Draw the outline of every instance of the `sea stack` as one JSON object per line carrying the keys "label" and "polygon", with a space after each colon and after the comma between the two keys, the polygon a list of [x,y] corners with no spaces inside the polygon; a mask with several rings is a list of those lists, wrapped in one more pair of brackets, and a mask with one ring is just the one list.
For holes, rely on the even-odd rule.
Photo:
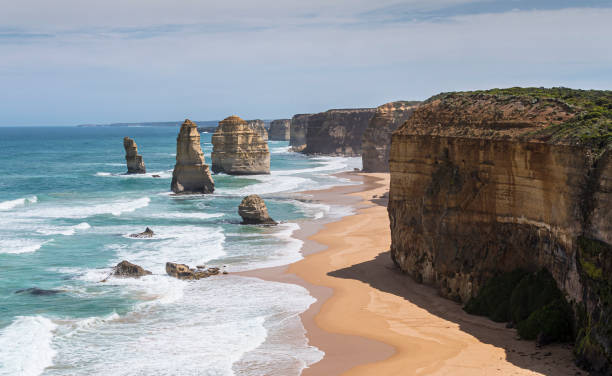
{"label": "sea stack", "polygon": [[256,131],[249,127],[246,121],[237,116],[231,116],[218,123],[219,125],[212,137],[213,150],[211,155],[212,163],[212,169],[214,173],[222,172],[228,174],[238,175],[259,174],[270,174],[270,155],[267,143]]}
{"label": "sea stack", "polygon": [[142,174],[146,173],[146,169],[143,160],[142,156],[138,154],[137,146],[134,140],[128,137],[124,137],[123,143],[126,154],[125,157],[128,171],[126,172],[129,174]]}
{"label": "sea stack", "polygon": [[259,195],[254,194],[245,197],[240,204],[238,210],[239,215],[242,217],[243,221],[241,224],[259,224],[274,225],[278,223],[269,216],[264,200]]}
{"label": "sea stack", "polygon": [[290,137],[290,129],[291,119],[279,119],[277,120],[273,120],[270,124],[269,139],[275,141],[289,141]]}
{"label": "sea stack", "polygon": [[409,118],[420,103],[417,101],[395,101],[377,107],[375,115],[370,121],[362,137],[362,172],[389,172],[389,155],[391,147],[391,136],[394,131]]}
{"label": "sea stack", "polygon": [[182,125],[177,140],[176,164],[174,168],[171,188],[174,193],[183,194],[212,193],[214,190],[214,182],[211,176],[209,168],[205,163],[205,159],[200,146],[200,135],[195,124],[187,118]]}
{"label": "sea stack", "polygon": [[248,120],[246,121],[249,127],[250,127],[259,134],[264,141],[268,141],[268,132],[266,129],[264,120],[256,119],[254,120]]}
{"label": "sea stack", "polygon": [[306,138],[308,127],[308,121],[312,114],[297,114],[292,117],[290,124],[290,145],[294,151],[299,151],[303,150],[306,146]]}

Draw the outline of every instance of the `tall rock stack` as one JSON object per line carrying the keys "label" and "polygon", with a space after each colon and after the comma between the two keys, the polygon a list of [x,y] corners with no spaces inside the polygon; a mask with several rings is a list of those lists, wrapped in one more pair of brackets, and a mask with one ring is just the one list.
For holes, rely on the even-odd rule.
{"label": "tall rock stack", "polygon": [[410,117],[420,102],[416,101],[397,101],[385,104],[378,107],[374,116],[370,121],[362,137],[362,170],[365,172],[389,172],[389,156],[391,145],[391,136],[394,131]]}
{"label": "tall rock stack", "polygon": [[134,140],[128,137],[124,137],[123,143],[126,154],[125,157],[128,171],[126,172],[129,174],[142,174],[146,173],[146,169],[143,160],[142,156],[138,154],[137,146]]}
{"label": "tall rock stack", "polygon": [[236,175],[259,174],[270,174],[270,155],[267,143],[259,134],[248,125],[246,121],[237,116],[231,116],[218,123],[220,124],[212,137],[213,151],[211,156],[212,160],[212,169],[215,174],[221,172]]}
{"label": "tall rock stack", "polygon": [[268,132],[266,129],[264,120],[256,119],[254,120],[248,120],[246,121],[249,127],[250,127],[257,132],[264,141],[268,141]]}
{"label": "tall rock stack", "polygon": [[195,124],[187,118],[182,125],[177,140],[176,164],[174,168],[171,186],[172,191],[177,194],[202,193],[212,193],[214,190],[214,182],[210,173],[209,166],[205,164],[205,159],[201,149],[200,140],[200,135]]}
{"label": "tall rock stack", "polygon": [[290,131],[291,119],[279,119],[277,120],[273,120],[270,124],[269,139],[276,141],[290,141]]}
{"label": "tall rock stack", "polygon": [[290,125],[290,144],[296,151],[300,151],[306,147],[306,138],[308,127],[308,120],[313,114],[297,114],[292,117]]}
{"label": "tall rock stack", "polygon": [[366,108],[362,109],[333,109],[325,112],[312,115],[308,119],[306,138],[306,147],[302,152],[308,154],[323,154],[353,156],[361,155],[362,136],[369,122],[376,112],[376,108]]}

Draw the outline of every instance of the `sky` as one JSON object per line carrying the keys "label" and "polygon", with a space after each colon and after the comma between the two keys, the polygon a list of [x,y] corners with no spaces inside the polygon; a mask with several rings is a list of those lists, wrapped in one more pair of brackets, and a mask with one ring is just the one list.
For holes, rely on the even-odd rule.
{"label": "sky", "polygon": [[588,89],[612,89],[612,0],[307,0],[103,0],[0,0],[0,126],[65,125],[96,123],[221,119],[233,114],[246,118],[288,118],[297,113],[318,112],[333,108],[373,107],[395,100],[422,100],[440,92],[518,86],[560,86]]}

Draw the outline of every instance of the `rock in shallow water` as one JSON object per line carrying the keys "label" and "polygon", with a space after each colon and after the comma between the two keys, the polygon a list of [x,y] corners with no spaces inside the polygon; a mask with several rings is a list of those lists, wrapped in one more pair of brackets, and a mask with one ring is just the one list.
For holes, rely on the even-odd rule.
{"label": "rock in shallow water", "polygon": [[15,291],[16,294],[20,294],[25,293],[36,296],[53,295],[63,292],[59,290],[54,290],[42,289],[35,287],[32,288],[22,289]]}
{"label": "rock in shallow water", "polygon": [[239,206],[238,211],[243,220],[242,224],[263,224],[274,225],[278,223],[269,216],[264,200],[259,196],[254,194],[248,196],[243,199]]}
{"label": "rock in shallow water", "polygon": [[134,233],[129,235],[130,237],[135,238],[152,238],[154,234],[154,232],[148,227],[146,227],[145,231],[140,233]]}
{"label": "rock in shallow water", "polygon": [[125,260],[123,260],[115,266],[111,275],[117,277],[125,277],[138,278],[142,276],[151,275],[151,272],[135,264],[129,262]]}
{"label": "rock in shallow water", "polygon": [[213,267],[206,269],[194,269],[185,264],[179,264],[170,262],[166,262],[166,270],[167,274],[173,277],[184,280],[197,280],[219,274],[220,270],[219,268]]}
{"label": "rock in shallow water", "polygon": [[146,173],[146,169],[143,160],[142,156],[138,154],[137,146],[134,140],[128,137],[124,137],[123,143],[126,154],[125,157],[128,171],[126,172],[129,174],[142,174]]}

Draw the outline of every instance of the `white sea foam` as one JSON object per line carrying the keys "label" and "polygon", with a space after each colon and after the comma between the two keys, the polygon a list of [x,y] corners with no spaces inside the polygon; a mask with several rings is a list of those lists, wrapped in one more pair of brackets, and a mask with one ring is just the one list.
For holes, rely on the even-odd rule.
{"label": "white sea foam", "polygon": [[53,337],[53,333],[57,326],[50,319],[40,316],[18,316],[14,322],[0,331],[0,375],[7,375],[36,376],[41,374],[45,369],[53,364],[53,359],[56,353],[51,344]]}
{"label": "white sea foam", "polygon": [[301,189],[308,184],[313,182],[310,179],[301,177],[287,176],[279,177],[272,175],[259,175],[250,177],[259,181],[259,183],[252,184],[247,186],[236,189],[237,188],[220,188],[215,190],[216,193],[235,195],[262,194],[266,194],[290,191]]}
{"label": "white sea foam", "polygon": [[83,222],[73,226],[63,226],[65,227],[51,226],[46,228],[42,228],[35,230],[39,233],[45,235],[61,235],[70,236],[75,234],[77,230],[81,231],[82,230],[86,230],[92,227],[86,222]]}
{"label": "white sea foam", "polygon": [[196,213],[182,212],[167,212],[163,213],[158,213],[148,216],[154,218],[178,219],[204,219],[219,218],[225,215],[222,213],[200,213],[194,212]]}
{"label": "white sea foam", "polygon": [[150,197],[140,197],[142,198],[127,200],[118,200],[102,204],[91,205],[75,203],[69,206],[42,206],[38,207],[34,210],[29,210],[18,213],[20,216],[31,217],[54,218],[85,218],[96,215],[109,214],[119,217],[122,213],[131,212],[149,205],[150,201]]}
{"label": "white sea foam", "polygon": [[37,202],[38,200],[37,196],[30,196],[28,197],[12,200],[0,202],[0,209],[1,211],[10,210],[16,207],[21,206],[28,204],[32,204]]}
{"label": "white sea foam", "polygon": [[271,174],[274,175],[282,176],[306,173],[324,172],[335,171],[347,170],[350,164],[354,164],[355,162],[353,157],[314,157],[310,159],[318,161],[323,164],[316,167],[292,170],[280,170],[272,171]]}
{"label": "white sea foam", "polygon": [[35,252],[40,249],[43,245],[52,241],[52,239],[47,240],[24,238],[2,238],[0,241],[0,254],[4,253],[7,254],[14,254],[31,253]]}

